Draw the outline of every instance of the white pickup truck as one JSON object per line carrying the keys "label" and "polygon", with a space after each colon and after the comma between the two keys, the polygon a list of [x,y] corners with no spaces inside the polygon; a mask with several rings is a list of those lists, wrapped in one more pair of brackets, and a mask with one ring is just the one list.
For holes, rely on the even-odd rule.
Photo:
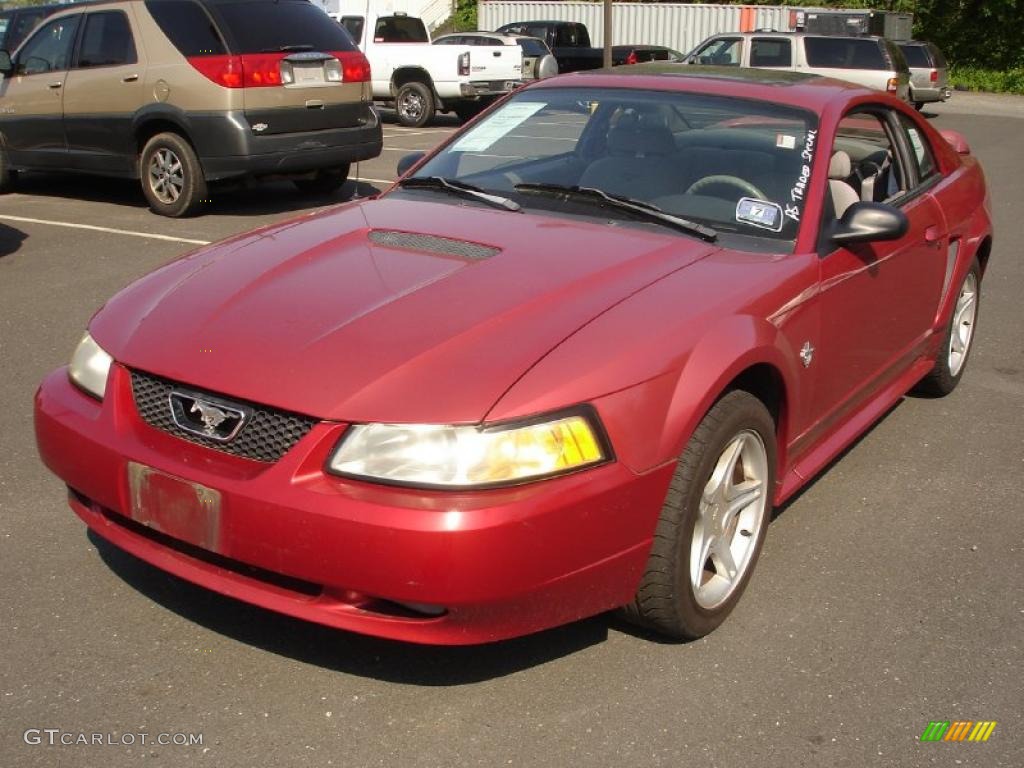
{"label": "white pickup truck", "polygon": [[398,12],[380,13],[368,12],[363,15],[329,14],[345,27],[370,62],[373,99],[394,105],[399,123],[411,127],[420,127],[431,121],[437,111],[454,111],[463,121],[477,113],[495,99],[519,86],[522,81],[522,48],[495,44],[433,46],[426,28],[421,19]]}

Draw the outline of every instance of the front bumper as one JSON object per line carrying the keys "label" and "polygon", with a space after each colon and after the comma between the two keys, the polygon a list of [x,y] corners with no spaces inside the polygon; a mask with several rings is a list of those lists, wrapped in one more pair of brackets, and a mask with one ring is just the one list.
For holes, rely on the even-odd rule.
{"label": "front bumper", "polygon": [[[55,371],[42,383],[35,400],[36,433],[41,459],[69,486],[71,507],[94,531],[118,547],[166,571],[226,595],[305,620],[377,636],[432,644],[472,644],[518,636],[602,612],[630,601],[646,562],[655,522],[672,474],[671,466],[638,476],[618,461],[569,476],[508,489],[458,493],[392,488],[336,478],[321,471],[325,460],[346,426],[321,421],[276,463],[258,463],[195,445],[145,424],[135,410],[128,371],[115,364],[102,404],[83,394],[68,381],[66,369]],[[216,545],[209,551],[152,532],[130,518],[129,461],[218,490],[222,499]],[[397,604],[441,606],[443,615],[394,610]]]}

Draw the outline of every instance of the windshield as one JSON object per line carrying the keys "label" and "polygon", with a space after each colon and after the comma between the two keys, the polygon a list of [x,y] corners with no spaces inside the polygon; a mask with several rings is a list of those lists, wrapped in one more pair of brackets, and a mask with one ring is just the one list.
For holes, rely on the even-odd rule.
{"label": "windshield", "polygon": [[523,91],[465,132],[417,171],[416,177],[442,176],[515,201],[527,210],[546,209],[572,215],[609,216],[607,206],[598,209],[593,196],[526,193],[530,185],[594,188],[607,194],[656,207],[659,211],[727,233],[782,240],[795,240],[806,197],[810,168],[816,151],[817,123],[813,114],[771,103],[686,93],[630,89],[546,88]]}

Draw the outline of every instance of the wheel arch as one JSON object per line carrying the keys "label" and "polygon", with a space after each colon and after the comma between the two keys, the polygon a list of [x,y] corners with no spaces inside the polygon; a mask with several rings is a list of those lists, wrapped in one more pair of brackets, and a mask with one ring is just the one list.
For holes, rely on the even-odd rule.
{"label": "wheel arch", "polygon": [[168,105],[154,105],[137,113],[133,121],[132,132],[135,142],[135,169],[136,179],[141,176],[140,164],[141,153],[146,144],[153,136],[166,132],[175,133],[192,146],[193,150],[197,149],[189,131],[187,117],[177,109]]}
{"label": "wheel arch", "polygon": [[412,66],[407,66],[396,69],[392,74],[391,79],[391,88],[393,96],[397,96],[398,90],[403,86],[412,82],[419,82],[430,88],[432,93],[436,94],[436,90],[432,79],[428,71],[422,67]]}

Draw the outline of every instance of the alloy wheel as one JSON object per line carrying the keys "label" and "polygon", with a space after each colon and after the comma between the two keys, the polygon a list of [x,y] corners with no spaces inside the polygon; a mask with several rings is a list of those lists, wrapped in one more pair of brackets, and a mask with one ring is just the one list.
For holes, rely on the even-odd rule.
{"label": "alloy wheel", "polygon": [[967,276],[961,288],[953,315],[948,354],[948,366],[950,374],[955,377],[959,374],[966,360],[972,340],[977,311],[977,303],[978,283],[976,275],[972,270]]}
{"label": "alloy wheel", "polygon": [[183,162],[174,151],[166,147],[160,147],[151,157],[148,166],[148,176],[150,187],[153,193],[162,203],[169,204],[176,202],[182,193],[185,183]]}
{"label": "alloy wheel", "polygon": [[765,520],[768,500],[768,457],[762,438],[755,431],[743,430],[728,443],[721,453],[703,491],[691,541],[690,564],[690,582],[696,602],[703,609],[712,610],[726,601],[742,581],[753,559]]}

